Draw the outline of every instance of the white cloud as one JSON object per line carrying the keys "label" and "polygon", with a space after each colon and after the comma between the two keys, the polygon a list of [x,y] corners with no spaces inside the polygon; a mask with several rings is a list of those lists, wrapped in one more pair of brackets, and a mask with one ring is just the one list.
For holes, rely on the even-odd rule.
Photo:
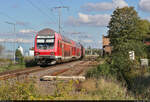
{"label": "white cloud", "polygon": [[101,3],[94,3],[96,4],[92,3],[88,3],[82,6],[81,8],[82,8],[88,11],[102,11],[109,10],[113,9],[113,7],[112,3],[107,2],[103,2]]}
{"label": "white cloud", "polygon": [[26,26],[30,24],[31,23],[21,21],[17,21],[16,24],[19,25]]}
{"label": "white cloud", "polygon": [[149,17],[146,19],[150,21],[150,17]]}
{"label": "white cloud", "polygon": [[83,32],[71,31],[65,31],[66,34],[76,35],[81,34],[85,34],[87,32]]}
{"label": "white cloud", "polygon": [[113,0],[113,7],[116,8],[117,7],[122,8],[126,6],[128,6],[128,4],[124,1],[126,0]]}
{"label": "white cloud", "polygon": [[37,32],[31,29],[23,29],[18,32],[23,33],[34,33]]}
{"label": "white cloud", "polygon": [[144,18],[142,18],[147,20],[150,21],[150,16]]}
{"label": "white cloud", "polygon": [[92,3],[88,3],[82,6],[81,8],[82,8],[87,11],[103,11],[110,10],[114,9],[118,7],[121,8],[129,5],[124,1],[126,0],[112,0],[112,2],[106,2]]}
{"label": "white cloud", "polygon": [[139,8],[143,11],[145,11],[149,12],[150,10],[150,0],[140,0],[139,4]]}
{"label": "white cloud", "polygon": [[91,38],[91,36],[89,35],[82,35],[78,36],[80,39]]}
{"label": "white cloud", "polygon": [[78,17],[79,16],[77,19],[71,16],[69,18],[67,22],[69,25],[76,26],[84,25],[91,26],[107,26],[110,19],[110,15],[106,14],[101,15],[101,14],[94,15],[90,15],[81,13],[78,13]]}
{"label": "white cloud", "polygon": [[14,42],[27,43],[32,43],[34,41],[32,39],[28,39],[18,38],[16,39],[0,39],[0,42]]}
{"label": "white cloud", "polygon": [[102,41],[98,41],[99,44],[102,44]]}
{"label": "white cloud", "polygon": [[87,40],[82,40],[82,42],[87,43],[92,43],[93,41],[89,39],[85,39]]}

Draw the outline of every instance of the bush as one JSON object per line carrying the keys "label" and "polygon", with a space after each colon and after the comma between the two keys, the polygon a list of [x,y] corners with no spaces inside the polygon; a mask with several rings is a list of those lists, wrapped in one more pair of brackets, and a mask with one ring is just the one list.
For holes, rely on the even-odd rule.
{"label": "bush", "polygon": [[107,77],[112,76],[114,71],[112,71],[111,66],[109,64],[105,63],[103,64],[102,64],[95,68],[93,68],[87,71],[86,76],[87,77],[94,77],[98,78],[102,76]]}
{"label": "bush", "polygon": [[32,67],[37,66],[37,63],[35,59],[33,58],[35,57],[26,57],[24,58],[25,66],[28,67]]}
{"label": "bush", "polygon": [[93,77],[98,78],[103,77],[108,78],[113,77],[122,82],[122,84],[127,86],[128,88],[132,86],[131,85],[132,81],[129,79],[133,79],[130,77],[134,77],[138,74],[135,74],[133,70],[138,67],[133,64],[137,61],[130,61],[129,58],[124,56],[119,53],[113,53],[111,57],[106,59],[104,63],[102,64],[101,64],[95,68],[93,68],[88,71],[87,70],[86,77]]}

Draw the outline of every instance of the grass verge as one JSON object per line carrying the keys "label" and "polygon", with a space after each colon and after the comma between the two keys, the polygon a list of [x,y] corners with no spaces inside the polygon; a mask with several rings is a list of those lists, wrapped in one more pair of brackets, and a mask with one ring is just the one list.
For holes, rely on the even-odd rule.
{"label": "grass verge", "polygon": [[[3,82],[5,83],[1,84],[0,91],[0,100],[130,100],[135,99],[130,95],[128,94],[126,88],[122,87],[117,81],[111,80],[107,80],[104,78],[100,78],[102,79],[89,79],[83,82],[82,83],[77,80],[75,81],[71,80],[67,82],[58,82],[56,83],[56,87],[54,93],[49,93],[48,95],[44,95],[41,93],[40,92],[36,85],[37,84],[33,81],[26,81],[22,83],[18,82],[17,82],[13,84],[12,83],[10,84],[7,82]],[[47,89],[50,90],[52,89]]]}

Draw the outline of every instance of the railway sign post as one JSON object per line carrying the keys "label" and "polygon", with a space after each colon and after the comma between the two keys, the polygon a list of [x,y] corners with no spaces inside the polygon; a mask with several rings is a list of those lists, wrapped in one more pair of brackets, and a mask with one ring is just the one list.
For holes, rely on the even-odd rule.
{"label": "railway sign post", "polygon": [[134,60],[135,58],[135,56],[134,51],[129,51],[129,56],[130,60]]}
{"label": "railway sign post", "polygon": [[141,61],[141,66],[143,67],[147,67],[148,65],[148,59],[140,59]]}

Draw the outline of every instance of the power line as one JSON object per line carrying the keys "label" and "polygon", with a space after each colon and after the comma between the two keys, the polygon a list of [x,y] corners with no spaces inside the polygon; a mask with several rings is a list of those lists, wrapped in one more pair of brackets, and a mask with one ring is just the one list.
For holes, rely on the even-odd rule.
{"label": "power line", "polygon": [[[62,0],[58,0],[60,4],[61,5],[63,6],[61,7],[65,7],[63,1]],[[61,28],[59,29],[63,30],[63,28],[60,24],[60,26]],[[69,7],[67,8],[68,10],[69,12]],[[63,24],[63,26],[64,26],[64,25]],[[64,32],[65,31],[63,31],[63,32]]]}
{"label": "power line", "polygon": [[[48,9],[48,12],[50,10],[51,11],[51,9],[46,5],[46,3],[41,0],[39,2],[42,2],[40,4],[43,4],[43,5],[45,8]],[[55,15],[51,12],[51,14],[53,16],[52,18],[54,18],[53,20],[55,19],[56,22],[57,22],[56,18],[55,18],[57,16]],[[55,16],[55,17],[54,16]]]}
{"label": "power line", "polygon": [[[42,14],[44,15],[49,19],[51,19],[49,18],[54,19],[52,18],[40,8],[41,7],[36,6],[34,3],[29,0],[25,0],[29,3],[35,8]],[[57,24],[55,23],[57,22],[53,21],[54,24]]]}
{"label": "power line", "polygon": [[60,22],[61,24],[61,10],[62,8],[66,8],[69,9],[69,7],[65,6],[57,6],[59,7],[54,7],[51,9],[58,9],[59,18],[58,22],[59,20],[59,33],[61,33],[60,29],[62,29],[61,26]]}
{"label": "power line", "polygon": [[[18,21],[14,18],[10,16],[7,14],[0,11],[0,15],[2,15],[10,19],[11,20],[16,23],[13,23],[13,25],[17,25],[17,23]],[[35,30],[34,28],[27,25],[21,25],[27,28],[29,28]],[[10,24],[9,22],[4,22]],[[18,34],[15,32],[15,30],[14,30],[14,33]],[[14,48],[16,47],[16,44]],[[17,42],[17,44],[19,43]],[[5,41],[4,42],[5,43]],[[15,29],[15,28],[14,29]]]}
{"label": "power line", "polygon": [[17,22],[16,19],[15,19],[12,17],[3,12],[0,11],[0,15],[2,15],[16,22]]}
{"label": "power line", "polygon": [[[13,18],[15,17],[9,16],[9,15],[5,13],[0,11],[0,15],[2,15],[13,21],[15,21],[16,23],[19,22],[15,19]],[[29,28],[36,30],[33,28],[33,27],[25,25],[21,25],[26,27]]]}
{"label": "power line", "polygon": [[[42,0],[38,1],[42,3],[39,4],[43,4],[44,7],[48,9],[51,9],[45,4],[46,3],[42,1]],[[55,18],[55,19],[56,21],[57,22],[56,18],[55,17],[56,17],[57,16],[52,13],[50,14],[54,16],[56,16],[54,17],[53,18]],[[62,32],[64,32],[63,29],[63,28],[60,24],[60,30],[61,28]],[[63,7],[63,2],[61,1],[60,2],[60,3]],[[53,11],[53,9],[50,10]]]}
{"label": "power line", "polygon": [[59,3],[63,6],[64,6],[63,2],[61,1],[63,0],[59,0]]}

